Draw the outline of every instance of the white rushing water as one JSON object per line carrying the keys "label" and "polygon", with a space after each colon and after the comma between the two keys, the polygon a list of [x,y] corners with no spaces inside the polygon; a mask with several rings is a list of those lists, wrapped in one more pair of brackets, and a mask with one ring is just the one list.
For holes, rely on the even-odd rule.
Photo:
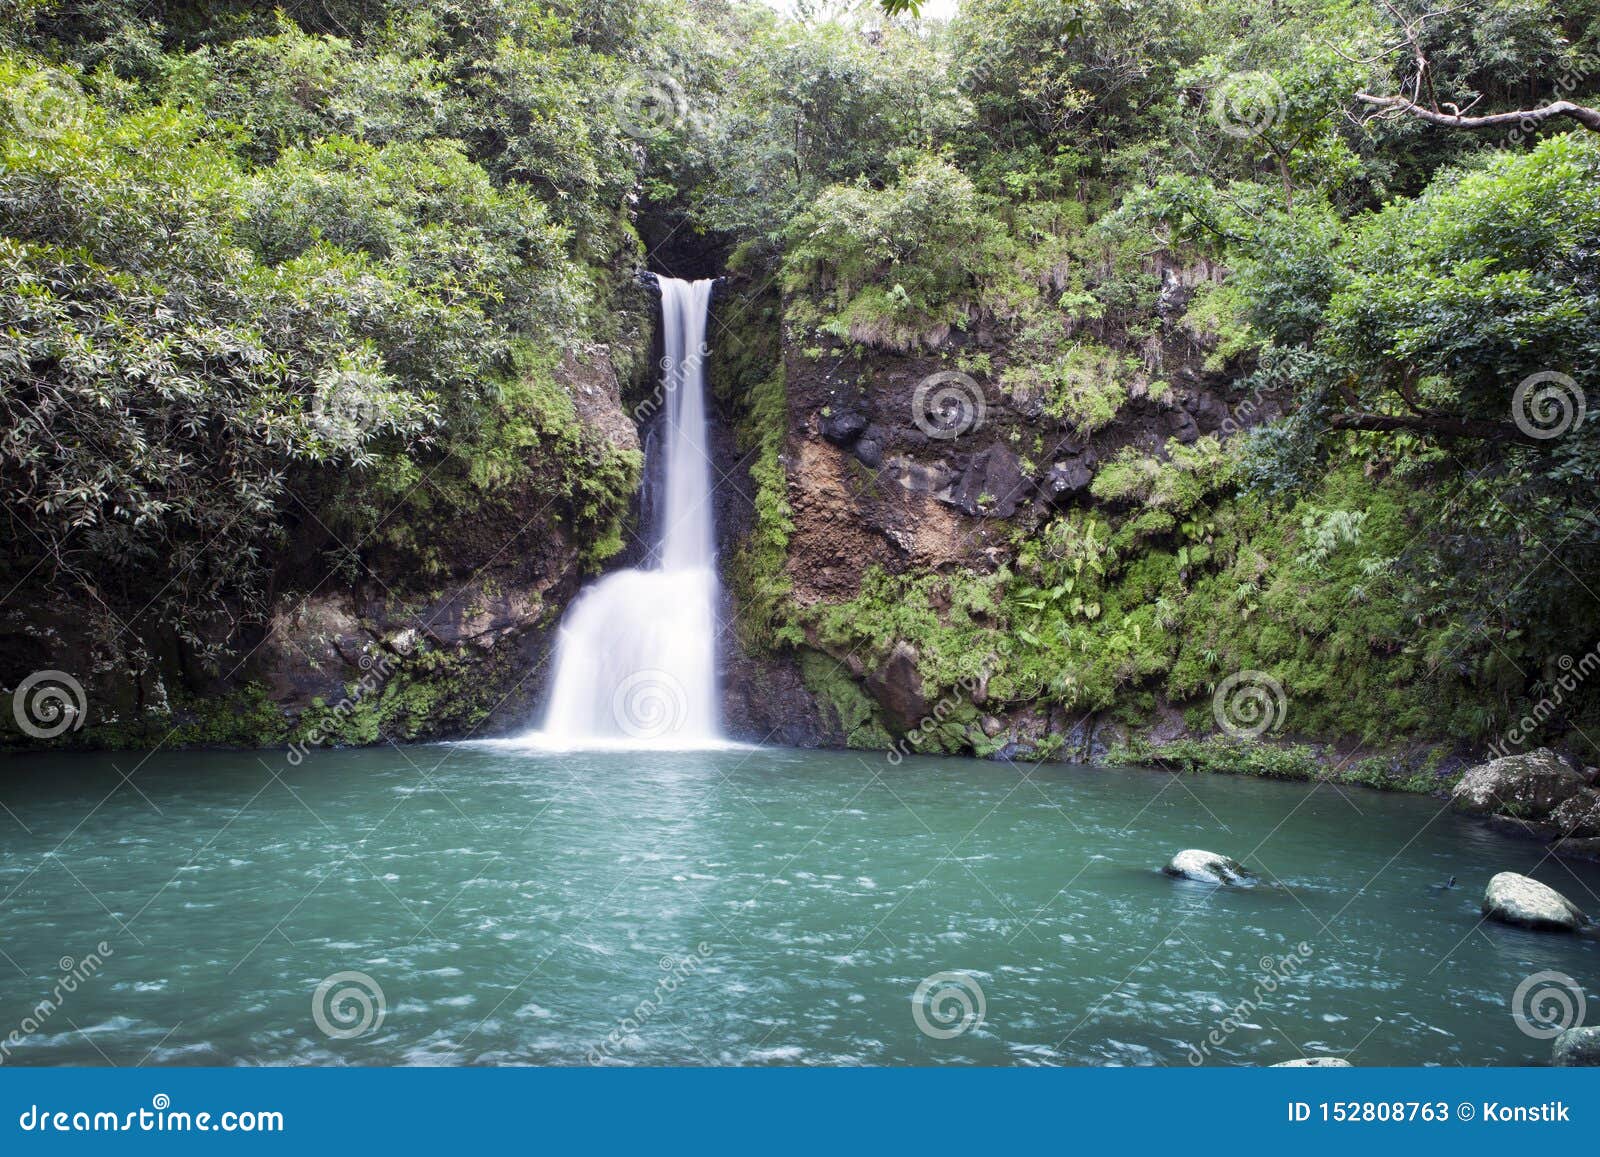
{"label": "white rushing water", "polygon": [[648,463],[647,477],[659,478],[659,494],[646,493],[652,554],[644,567],[612,573],[584,590],[568,611],[559,633],[553,689],[543,730],[524,739],[559,748],[626,746],[695,748],[720,745],[715,660],[717,584],[704,380],[705,338],[713,282],[658,278],[662,307],[664,353],[658,399],[662,412],[648,450],[661,461]]}

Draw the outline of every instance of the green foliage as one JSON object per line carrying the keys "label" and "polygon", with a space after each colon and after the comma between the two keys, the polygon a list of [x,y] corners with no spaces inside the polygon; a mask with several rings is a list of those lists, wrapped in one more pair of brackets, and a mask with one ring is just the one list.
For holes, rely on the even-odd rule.
{"label": "green foliage", "polygon": [[927,156],[916,159],[888,188],[877,190],[865,185],[832,186],[791,224],[783,267],[787,291],[813,290],[826,304],[821,328],[839,339],[898,349],[914,348],[929,329],[963,324],[971,313],[980,280],[998,266],[1002,233],[968,178],[946,162]]}
{"label": "green foliage", "polygon": [[[453,573],[474,527],[535,510],[595,568],[618,550],[641,463],[584,425],[565,383],[580,363],[631,374],[649,344],[627,284],[650,236],[656,261],[731,253],[730,270],[787,294],[762,296],[716,390],[753,465],[755,526],[729,563],[747,645],[802,648],[804,670],[856,744],[888,741],[868,698],[814,647],[881,658],[901,639],[916,643],[929,695],[956,692],[983,655],[993,709],[1058,706],[1146,719],[1159,697],[1207,728],[1209,691],[1234,670],[1263,669],[1286,687],[1291,734],[1480,743],[1545,686],[1554,657],[1595,633],[1600,537],[1586,498],[1600,463],[1594,419],[1547,440],[1514,435],[1513,392],[1535,374],[1576,406],[1600,360],[1600,145],[1557,121],[1499,136],[1441,131],[1404,117],[1362,121],[1353,93],[1410,91],[1414,65],[1383,5],[1155,0],[966,0],[951,25],[896,19],[786,19],[764,6],[654,0],[316,5],[281,14],[237,0],[194,6],[13,3],[0,25],[0,498],[7,520],[0,579],[34,581],[170,627],[212,662],[263,615],[266,590],[323,577],[360,582],[375,560],[426,583]],[[992,569],[868,574],[852,601],[799,608],[792,599],[784,444],[790,418],[778,331],[814,361],[872,350],[925,354],[1000,386],[1033,429],[1013,438],[1034,475],[1057,434],[1097,445],[1100,467],[1079,509],[1025,509]],[[1425,22],[1431,98],[1493,112],[1594,91],[1595,6],[1482,0]],[[336,720],[340,742],[412,734],[483,706],[446,686],[470,676],[435,657]],[[1197,382],[1231,405],[1223,436],[1160,444],[1122,419],[1191,400]],[[1195,746],[1162,758],[1298,777],[1303,757]],[[988,751],[969,702],[929,734],[931,748]],[[308,580],[283,548],[310,524],[334,537]],[[1403,769],[1360,763],[1349,782],[1416,786]],[[53,85],[66,112],[40,130],[27,113]],[[1595,716],[1591,692],[1547,724],[1554,733]],[[239,699],[240,731],[268,733],[257,702]],[[220,720],[198,720],[195,737],[232,735]]]}
{"label": "green foliage", "polygon": [[755,484],[755,523],[728,568],[740,597],[739,631],[746,645],[756,649],[803,642],[803,635],[789,620],[788,598],[793,586],[786,569],[787,544],[793,527],[788,496],[788,479],[781,457],[788,416],[782,364],[769,379],[758,384],[750,394],[744,437],[748,447],[756,451],[749,471]]}
{"label": "green foliage", "polygon": [[[506,6],[440,6],[373,25],[369,37],[336,38],[281,16],[211,29],[200,47],[131,20],[114,2],[99,9],[104,24],[53,23],[42,9],[18,35],[98,63],[76,80],[29,49],[0,50],[0,86],[15,114],[0,126],[0,332],[0,459],[6,479],[0,498],[12,526],[0,571],[72,586],[113,617],[171,627],[207,663],[228,650],[240,625],[259,618],[287,525],[311,517],[352,543],[407,547],[421,575],[451,567],[419,520],[460,521],[461,513],[517,498],[580,527],[591,563],[613,553],[640,464],[584,429],[553,375],[562,347],[618,331],[607,304],[612,273],[589,262],[631,257],[630,231],[613,208],[637,162],[615,118],[585,111],[616,85],[619,68],[585,43],[571,17]],[[360,553],[340,548],[345,582],[362,572]]]}

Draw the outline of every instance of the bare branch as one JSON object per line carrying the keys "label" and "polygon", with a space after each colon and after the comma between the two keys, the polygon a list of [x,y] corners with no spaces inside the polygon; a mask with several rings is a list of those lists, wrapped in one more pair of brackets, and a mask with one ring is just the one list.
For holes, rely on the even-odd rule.
{"label": "bare branch", "polygon": [[1380,96],[1364,93],[1356,93],[1357,100],[1384,110],[1379,115],[1390,113],[1403,113],[1436,125],[1471,130],[1512,126],[1527,123],[1538,123],[1557,117],[1570,117],[1590,131],[1600,132],[1600,110],[1560,100],[1536,108],[1488,115],[1470,116],[1429,109],[1403,96]]}

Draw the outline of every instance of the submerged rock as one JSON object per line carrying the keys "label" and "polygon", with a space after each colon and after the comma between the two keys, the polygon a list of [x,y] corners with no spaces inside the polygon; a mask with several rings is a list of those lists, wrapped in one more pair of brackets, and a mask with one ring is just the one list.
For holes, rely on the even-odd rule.
{"label": "submerged rock", "polygon": [[1567,1067],[1588,1066],[1600,1066],[1600,1026],[1569,1028],[1556,1037],[1553,1044],[1552,1063],[1557,1066]]}
{"label": "submerged rock", "polygon": [[1297,1059],[1274,1064],[1268,1067],[1321,1068],[1342,1068],[1353,1067],[1348,1061],[1337,1057],[1317,1056]]}
{"label": "submerged rock", "polygon": [[1588,924],[1588,919],[1580,909],[1560,893],[1540,882],[1514,872],[1500,872],[1489,881],[1482,904],[1482,911],[1486,917],[1505,923],[1537,930],[1578,931]]}
{"label": "submerged rock", "polygon": [[1459,809],[1477,814],[1502,814],[1521,819],[1543,821],[1570,799],[1584,791],[1586,784],[1585,778],[1568,766],[1549,749],[1542,748],[1533,752],[1496,759],[1468,770],[1452,792],[1452,802]]}
{"label": "submerged rock", "polygon": [[1163,869],[1167,875],[1209,883],[1245,886],[1255,883],[1255,876],[1236,861],[1216,853],[1197,849],[1187,849],[1176,854]]}

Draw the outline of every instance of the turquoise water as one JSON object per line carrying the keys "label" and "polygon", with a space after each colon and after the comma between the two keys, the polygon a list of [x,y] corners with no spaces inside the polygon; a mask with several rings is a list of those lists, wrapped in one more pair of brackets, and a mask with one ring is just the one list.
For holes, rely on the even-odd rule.
{"label": "turquoise water", "polygon": [[[1493,871],[1528,870],[1595,912],[1600,869],[1542,859],[1539,845],[1503,838],[1424,799],[1220,777],[928,759],[770,749],[678,754],[540,754],[476,745],[313,753],[295,767],[279,752],[9,758],[0,774],[0,1039],[6,1064],[1190,1064],[1265,1064],[1309,1053],[1349,1054],[1355,1064],[1542,1064],[1550,1045],[1521,1032],[1508,1007],[1519,982],[1540,970],[1570,974],[1600,1002],[1600,943],[1479,924],[1476,901]],[[1170,853],[1192,845],[1238,856],[1279,886],[1224,892],[1159,874]],[[1456,874],[1459,890],[1430,888]]]}

